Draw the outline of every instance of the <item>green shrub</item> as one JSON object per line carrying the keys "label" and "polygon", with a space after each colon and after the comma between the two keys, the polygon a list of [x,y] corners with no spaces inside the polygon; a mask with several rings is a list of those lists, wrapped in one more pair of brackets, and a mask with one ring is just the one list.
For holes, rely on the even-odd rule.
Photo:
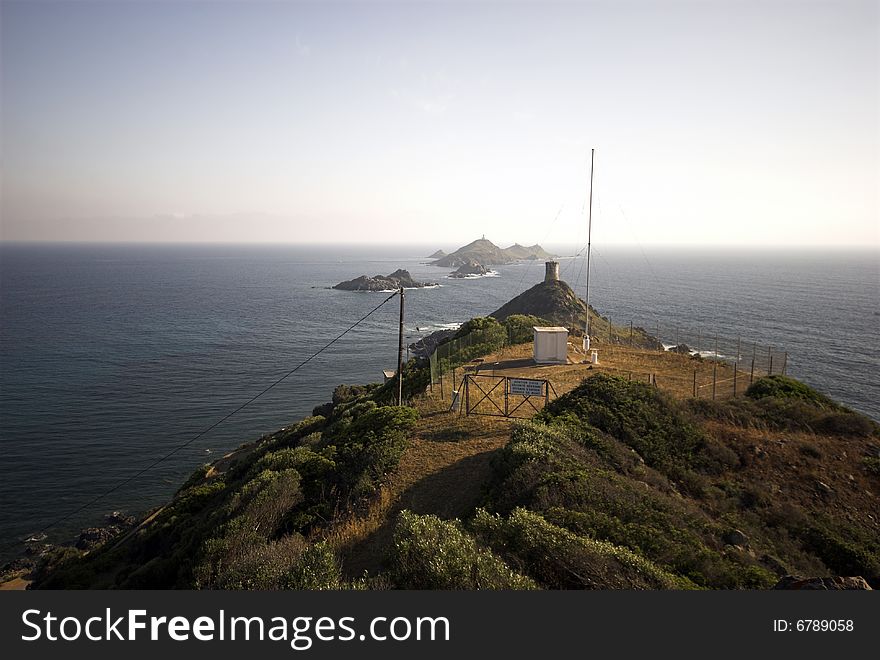
{"label": "green shrub", "polygon": [[466,533],[458,522],[446,522],[432,515],[420,516],[404,510],[399,516],[394,534],[394,544],[392,552],[392,576],[397,587],[403,589],[533,589],[536,585],[528,578],[513,571],[499,558],[490,551],[479,546],[473,538]]}
{"label": "green shrub", "polygon": [[282,588],[293,590],[329,590],[342,588],[342,575],[335,555],[329,544],[325,542],[320,542],[306,547],[297,559],[285,573],[280,582]]}
{"label": "green shrub", "polygon": [[832,435],[838,435],[854,437],[870,437],[877,430],[877,425],[866,417],[854,412],[835,412],[822,416],[814,423],[813,428],[816,432]]}
{"label": "green shrub", "polygon": [[240,552],[227,555],[224,560],[216,564],[216,573],[212,576],[203,566],[199,572],[199,578],[197,585],[202,588],[263,590],[283,588],[287,573],[295,566],[306,544],[300,535],[291,535],[281,540],[267,543],[256,541],[241,547]]}
{"label": "green shrub", "polygon": [[537,513],[520,508],[514,510],[507,519],[479,510],[472,524],[478,538],[504,557],[513,565],[529,575],[548,588],[557,589],[673,589],[694,587],[689,581],[675,577],[634,552],[608,542],[583,538],[550,523]]}
{"label": "green shrub", "polygon": [[875,538],[872,543],[866,539],[855,537],[860,535],[851,529],[847,535],[843,530],[819,523],[810,525],[803,534],[804,542],[810,550],[816,553],[827,566],[838,575],[847,576],[862,576],[875,587],[880,579],[880,546]]}
{"label": "green shrub", "polygon": [[780,375],[773,375],[759,378],[749,386],[746,392],[746,396],[756,400],[765,398],[794,399],[805,401],[815,406],[831,409],[837,409],[841,407],[829,398],[803,383],[791,377]]}
{"label": "green shrub", "polygon": [[616,438],[637,451],[649,465],[662,468],[674,463],[690,463],[707,442],[705,436],[686,419],[673,402],[657,389],[644,383],[628,381],[622,378],[600,374],[587,379],[579,386],[548,404],[536,418],[547,423],[588,424]]}
{"label": "green shrub", "polygon": [[515,314],[506,318],[502,324],[507,333],[507,341],[509,345],[521,344],[533,341],[535,326],[545,326],[550,325],[548,321],[532,315],[525,315]]}

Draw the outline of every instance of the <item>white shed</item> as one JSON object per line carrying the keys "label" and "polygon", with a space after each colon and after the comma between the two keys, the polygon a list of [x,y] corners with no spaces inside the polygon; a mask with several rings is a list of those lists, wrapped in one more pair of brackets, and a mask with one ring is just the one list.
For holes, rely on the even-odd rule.
{"label": "white shed", "polygon": [[534,333],[534,361],[539,364],[567,364],[568,329],[557,326],[550,327],[533,327]]}

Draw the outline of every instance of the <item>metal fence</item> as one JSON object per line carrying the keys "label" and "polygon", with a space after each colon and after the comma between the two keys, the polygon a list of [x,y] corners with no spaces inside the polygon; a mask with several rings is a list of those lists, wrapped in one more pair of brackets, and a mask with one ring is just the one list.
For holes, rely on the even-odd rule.
{"label": "metal fence", "polygon": [[463,336],[449,341],[439,345],[429,357],[431,388],[440,387],[441,391],[449,387],[457,389],[463,375],[465,365],[476,358],[501,349],[507,345],[508,341],[507,331],[502,327],[491,327],[486,329],[474,330]]}
{"label": "metal fence", "polygon": [[[593,347],[601,350],[606,357],[614,357],[621,366],[611,370],[619,375],[652,383],[680,397],[719,398],[742,395],[754,380],[765,375],[785,374],[788,368],[788,353],[778,347],[763,344],[748,337],[731,337],[700,329],[690,330],[671,324],[630,322],[624,325],[614,325],[611,319],[604,318],[594,324],[591,334]],[[432,390],[439,389],[443,397],[459,389],[466,374],[479,372],[479,357],[504,349],[511,344],[504,328],[491,327],[474,331],[438,346],[429,358]],[[687,377],[683,376],[680,360],[668,368],[639,364],[639,352],[631,349],[651,350],[688,355],[694,362]],[[573,341],[572,346],[577,351],[580,341]]]}

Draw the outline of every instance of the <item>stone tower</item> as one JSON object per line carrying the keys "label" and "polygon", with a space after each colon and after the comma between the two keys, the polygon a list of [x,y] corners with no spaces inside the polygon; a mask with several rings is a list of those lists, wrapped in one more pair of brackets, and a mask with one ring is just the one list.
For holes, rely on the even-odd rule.
{"label": "stone tower", "polygon": [[545,282],[553,282],[559,280],[559,263],[555,261],[549,261],[545,263]]}

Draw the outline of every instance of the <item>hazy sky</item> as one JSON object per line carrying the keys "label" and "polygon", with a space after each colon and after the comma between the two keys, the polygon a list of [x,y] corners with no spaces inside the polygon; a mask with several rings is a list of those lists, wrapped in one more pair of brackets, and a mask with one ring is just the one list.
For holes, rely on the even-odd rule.
{"label": "hazy sky", "polygon": [[841,244],[880,246],[880,15],[877,2],[715,2],[425,3],[2,2],[2,145],[2,240],[89,240],[463,243],[483,234],[501,244],[584,240],[590,147],[596,147],[594,243]]}

